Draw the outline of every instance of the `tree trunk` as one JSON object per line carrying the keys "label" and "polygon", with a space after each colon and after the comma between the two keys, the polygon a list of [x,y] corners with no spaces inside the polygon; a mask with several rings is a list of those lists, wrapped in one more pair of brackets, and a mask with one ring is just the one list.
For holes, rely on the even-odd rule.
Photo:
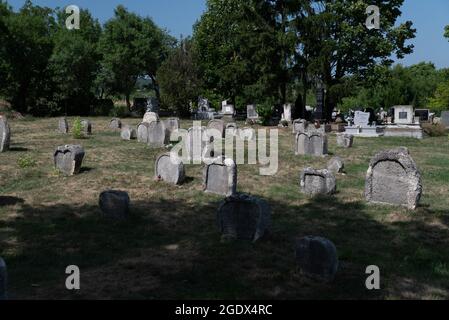
{"label": "tree trunk", "polygon": [[152,79],[153,88],[155,92],[157,100],[160,102],[160,89],[157,81],[156,80],[155,76],[151,75],[150,74],[151,81]]}
{"label": "tree trunk", "polygon": [[131,111],[130,95],[130,93],[126,93],[125,96],[126,104],[129,111]]}

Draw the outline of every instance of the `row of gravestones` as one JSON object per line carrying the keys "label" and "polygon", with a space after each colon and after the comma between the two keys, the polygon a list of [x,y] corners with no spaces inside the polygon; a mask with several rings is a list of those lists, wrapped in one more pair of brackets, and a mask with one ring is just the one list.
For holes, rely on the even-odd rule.
{"label": "row of gravestones", "polygon": [[[413,210],[418,206],[422,193],[422,189],[421,176],[415,162],[410,155],[408,149],[404,147],[383,151],[375,155],[371,160],[366,174],[365,185],[365,197],[368,202],[375,203],[398,205],[404,206]],[[318,170],[311,168],[307,168],[303,170],[300,176],[300,185],[302,193],[312,196],[320,194],[330,195],[336,192],[336,182],[335,173],[341,173],[344,168],[344,164],[341,158],[335,157],[328,162],[328,169]]]}
{"label": "row of gravestones", "polygon": [[[69,125],[67,119],[64,117],[63,117],[59,119],[58,124],[58,130],[60,133],[67,134],[69,131]],[[89,120],[83,119],[81,122],[82,132],[87,135],[91,135],[92,133],[92,124]]]}

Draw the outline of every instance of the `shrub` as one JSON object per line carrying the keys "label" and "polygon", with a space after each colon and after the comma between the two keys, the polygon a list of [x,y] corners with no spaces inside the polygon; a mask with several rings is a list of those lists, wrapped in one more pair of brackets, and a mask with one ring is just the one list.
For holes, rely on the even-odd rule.
{"label": "shrub", "polygon": [[81,139],[85,138],[85,137],[82,124],[80,119],[78,118],[76,118],[74,122],[72,131],[73,133],[73,138],[77,139]]}
{"label": "shrub", "polygon": [[445,126],[441,124],[423,124],[422,126],[425,133],[431,137],[435,137],[444,136],[447,134],[447,130]]}
{"label": "shrub", "polygon": [[34,159],[29,155],[23,155],[25,156],[20,156],[17,161],[18,166],[23,169],[26,168],[35,167],[36,165],[36,160]]}
{"label": "shrub", "polygon": [[123,104],[119,103],[121,104],[115,104],[111,111],[110,112],[109,116],[121,118],[126,117],[130,115],[128,108],[126,105],[127,104]]}
{"label": "shrub", "polygon": [[261,123],[263,126],[267,126],[270,124],[271,116],[272,118],[273,109],[272,104],[268,103],[270,102],[265,102],[263,103],[258,105],[257,108],[257,112],[260,118]]}

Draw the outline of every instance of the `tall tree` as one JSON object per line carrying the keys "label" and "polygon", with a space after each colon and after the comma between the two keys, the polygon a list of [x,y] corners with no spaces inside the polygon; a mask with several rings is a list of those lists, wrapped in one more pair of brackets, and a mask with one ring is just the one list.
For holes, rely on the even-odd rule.
{"label": "tall tree", "polygon": [[114,17],[105,24],[103,34],[100,41],[100,45],[103,58],[102,73],[103,81],[108,85],[109,91],[124,94],[128,108],[131,106],[130,97],[139,76],[149,76],[152,80],[156,95],[158,99],[160,95],[157,83],[156,74],[159,67],[168,54],[169,47],[173,45],[174,41],[165,31],[160,29],[150,18],[143,18],[133,13],[128,12],[126,8],[120,5],[114,11]]}
{"label": "tall tree", "polygon": [[[393,64],[392,55],[401,58],[413,51],[413,45],[407,45],[406,41],[413,38],[415,31],[412,27],[412,22],[408,21],[396,26],[397,19],[401,14],[400,8],[404,0],[393,0],[389,1],[381,0],[366,1],[362,0],[314,0],[307,15],[308,24],[311,38],[306,44],[305,50],[310,53],[309,73],[316,76],[317,80],[323,83],[327,92],[326,97],[325,114],[328,119],[340,98],[341,84],[348,75],[354,75],[360,77],[365,77],[371,73],[377,65],[389,65]],[[366,9],[369,5],[377,5],[380,10],[380,28],[368,30],[365,24],[367,18]]]}
{"label": "tall tree", "polygon": [[183,39],[180,43],[170,54],[158,70],[157,75],[161,90],[161,99],[163,104],[166,108],[177,112],[179,116],[187,116],[191,113],[189,103],[196,100],[199,94],[202,83],[200,77],[196,50],[193,46],[191,39]]}
{"label": "tall tree", "polygon": [[80,29],[67,29],[65,25],[67,15],[64,10],[57,13],[58,19],[58,29],[54,37],[55,46],[50,61],[50,66],[57,89],[57,97],[63,107],[64,112],[70,114],[87,114],[89,111],[89,107],[95,92],[95,81],[99,68],[101,57],[98,48],[98,43],[101,33],[101,27],[98,21],[92,17],[90,13],[86,10],[81,10],[80,15]]}
{"label": "tall tree", "polygon": [[52,89],[48,87],[48,80],[52,77],[47,66],[53,50],[53,35],[56,28],[52,9],[33,5],[31,1],[27,0],[18,13],[14,13],[2,2],[0,6],[0,27],[2,31],[2,48],[0,52],[0,67],[1,71],[0,86],[5,97],[18,112],[28,112],[38,110],[37,105],[46,105],[45,99],[47,94],[51,94]]}

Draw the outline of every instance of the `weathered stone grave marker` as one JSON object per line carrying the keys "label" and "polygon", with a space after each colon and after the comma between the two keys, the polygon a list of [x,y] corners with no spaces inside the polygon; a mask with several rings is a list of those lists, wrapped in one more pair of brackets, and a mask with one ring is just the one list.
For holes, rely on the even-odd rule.
{"label": "weathered stone grave marker", "polygon": [[350,148],[353,146],[354,136],[349,134],[341,133],[339,133],[335,136],[337,136],[337,145],[340,147],[346,148]]}
{"label": "weathered stone grave marker", "polygon": [[158,180],[164,181],[175,185],[179,185],[183,183],[185,179],[185,170],[183,162],[178,158],[172,160],[170,153],[166,153],[161,155],[156,159],[155,166],[155,178]]}
{"label": "weathered stone grave marker", "polygon": [[220,157],[215,159],[212,163],[205,165],[203,171],[203,185],[204,191],[211,193],[218,194],[226,196],[230,196],[236,193],[237,179],[237,167],[233,159],[222,157]]}
{"label": "weathered stone grave marker", "polygon": [[422,193],[421,176],[419,171],[407,148],[401,147],[402,148],[393,149],[380,152],[371,159],[366,176],[365,191],[366,200],[370,202],[398,205],[404,206],[413,210],[418,206]]}
{"label": "weathered stone grave marker", "polygon": [[301,273],[311,278],[328,282],[333,280],[338,269],[339,265],[337,251],[335,245],[329,240],[322,237],[307,236],[296,240],[296,259],[297,265]]}
{"label": "weathered stone grave marker", "polygon": [[137,134],[135,129],[128,126],[129,125],[123,125],[121,131],[121,136],[122,140],[131,140],[136,139],[137,135]]}
{"label": "weathered stone grave marker", "polygon": [[259,198],[244,194],[235,194],[235,195],[228,197],[220,203],[217,216],[218,226],[224,240],[232,239],[247,240],[254,242],[263,237],[266,233],[270,231],[271,225],[271,209],[267,202]]}
{"label": "weathered stone grave marker", "polygon": [[114,118],[112,119],[111,120],[109,126],[110,129],[115,129],[113,130],[120,129],[121,129],[122,125],[121,120],[118,118]]}
{"label": "weathered stone grave marker", "polygon": [[145,122],[143,122],[139,124],[137,128],[137,138],[138,142],[147,143],[148,143],[149,130],[149,123]]}
{"label": "weathered stone grave marker", "polygon": [[4,152],[8,150],[9,150],[10,144],[10,140],[11,132],[10,127],[8,123],[6,118],[2,116],[0,116],[0,152]]}
{"label": "weathered stone grave marker", "polygon": [[60,133],[67,134],[69,132],[69,128],[67,120],[65,117],[61,117],[63,118],[59,118],[58,125],[58,130]]}
{"label": "weathered stone grave marker", "polygon": [[88,120],[82,120],[81,123],[82,129],[83,127],[83,132],[87,135],[91,135],[92,133],[92,123]]}
{"label": "weathered stone grave marker", "polygon": [[337,156],[335,156],[328,161],[327,165],[327,169],[335,175],[336,174],[344,173],[344,163],[343,159]]}
{"label": "weathered stone grave marker", "polygon": [[79,173],[85,153],[83,147],[79,145],[66,145],[62,146],[58,146],[54,153],[54,160],[55,168],[57,169],[65,175],[70,176]]}
{"label": "weathered stone grave marker", "polygon": [[215,129],[222,133],[222,137],[226,136],[225,135],[225,124],[223,120],[215,119],[208,122],[207,129]]}
{"label": "weathered stone grave marker", "polygon": [[165,146],[168,142],[168,136],[166,128],[163,122],[161,121],[153,121],[149,123],[148,130],[148,145],[153,148],[160,148]]}
{"label": "weathered stone grave marker", "polygon": [[328,153],[327,147],[328,143],[327,140],[327,136],[328,135],[316,132],[312,133],[303,133],[299,132],[301,133],[297,133],[295,143],[295,155],[303,155],[324,156]]}
{"label": "weathered stone grave marker", "polygon": [[301,172],[300,179],[300,188],[301,192],[309,196],[324,195],[331,195],[335,193],[336,189],[336,181],[335,177],[329,170],[325,169],[321,170],[317,170],[312,168],[306,168]]}
{"label": "weathered stone grave marker", "polygon": [[101,193],[99,197],[99,205],[102,212],[105,217],[115,219],[126,219],[129,215],[130,198],[127,192],[115,190],[106,190]]}

